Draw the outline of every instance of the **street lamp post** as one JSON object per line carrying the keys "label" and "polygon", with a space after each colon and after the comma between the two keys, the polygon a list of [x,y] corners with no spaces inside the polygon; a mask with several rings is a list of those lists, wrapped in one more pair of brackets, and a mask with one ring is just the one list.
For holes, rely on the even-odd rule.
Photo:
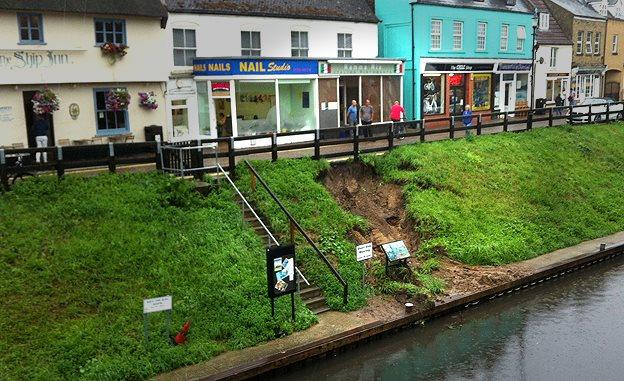
{"label": "street lamp post", "polygon": [[539,23],[539,11],[535,7],[532,21],[533,35],[532,57],[531,80],[531,109],[535,109],[535,98],[534,100],[535,92],[535,81],[536,59],[536,54],[538,49],[538,45],[536,37],[537,30]]}

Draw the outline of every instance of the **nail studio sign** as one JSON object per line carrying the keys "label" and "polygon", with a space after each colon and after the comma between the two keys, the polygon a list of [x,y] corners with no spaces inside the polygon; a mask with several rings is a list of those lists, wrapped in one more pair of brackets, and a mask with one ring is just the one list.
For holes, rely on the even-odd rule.
{"label": "nail studio sign", "polygon": [[242,75],[271,75],[298,74],[305,75],[318,73],[318,62],[313,60],[294,60],[272,59],[194,59],[194,74],[197,76],[219,76]]}
{"label": "nail studio sign", "polygon": [[50,68],[56,66],[70,65],[73,64],[68,54],[51,51],[39,52],[18,51],[10,53],[0,53],[0,69],[18,70],[35,69]]}

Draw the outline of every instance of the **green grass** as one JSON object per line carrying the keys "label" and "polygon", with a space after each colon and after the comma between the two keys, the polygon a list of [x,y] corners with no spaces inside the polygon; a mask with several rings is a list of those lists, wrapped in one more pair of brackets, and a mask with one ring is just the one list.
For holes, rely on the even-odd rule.
{"label": "green grass", "polygon": [[478,137],[468,140],[446,141],[401,147],[383,156],[366,156],[364,160],[388,181],[403,183],[408,212],[417,221],[423,238],[422,251],[428,254],[441,247],[452,258],[471,264],[504,264],[523,260],[578,243],[624,230],[624,126],[619,124],[539,129],[519,134],[510,133]]}
{"label": "green grass", "polygon": [[[271,319],[269,301],[267,297],[264,245],[251,229],[242,227],[239,209],[228,190],[216,192],[204,199],[196,195],[187,184],[154,174],[131,175],[104,175],[87,179],[68,177],[60,182],[53,178],[42,178],[21,183],[14,191],[0,195],[0,378],[4,380],[143,379],[155,374],[208,359],[221,352],[249,346],[311,326],[316,319],[299,301],[297,322],[291,323],[288,297],[277,301],[277,319]],[[152,342],[144,347],[142,331],[142,298],[172,295],[174,302],[172,329],[177,331],[185,321],[192,320],[189,345],[171,347],[164,338],[162,314],[151,317]]]}

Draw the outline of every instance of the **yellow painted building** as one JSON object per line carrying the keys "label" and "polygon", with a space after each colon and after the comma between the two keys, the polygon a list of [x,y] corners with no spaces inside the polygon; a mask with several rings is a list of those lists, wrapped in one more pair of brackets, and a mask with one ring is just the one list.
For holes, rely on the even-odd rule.
{"label": "yellow painted building", "polygon": [[[0,147],[21,143],[25,146],[34,146],[32,98],[35,92],[48,88],[56,94],[60,101],[60,108],[50,116],[51,128],[48,145],[92,139],[105,142],[111,137],[132,137],[136,141],[145,140],[144,127],[150,125],[162,125],[166,122],[165,81],[168,77],[168,50],[163,50],[167,12],[159,1],[143,0],[126,0],[113,9],[108,9],[106,3],[93,0],[81,2],[84,6],[81,10],[61,8],[64,2],[46,0],[29,2],[7,0],[0,3]],[[127,90],[131,98],[127,109],[113,110],[106,103],[109,90],[119,88]],[[159,108],[149,109],[140,105],[138,92],[152,92]],[[107,43],[115,49],[125,48],[126,55],[108,56],[101,46]]]}
{"label": "yellow painted building", "polygon": [[624,72],[624,20],[612,17],[607,18],[606,45],[604,57],[604,62],[607,67],[605,78],[605,82],[604,93],[605,97],[610,97],[615,100],[619,100],[623,99],[623,91],[622,87]]}

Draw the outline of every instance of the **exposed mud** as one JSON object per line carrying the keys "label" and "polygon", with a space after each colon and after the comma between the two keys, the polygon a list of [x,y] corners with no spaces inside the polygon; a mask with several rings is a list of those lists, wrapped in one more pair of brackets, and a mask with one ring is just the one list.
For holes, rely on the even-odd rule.
{"label": "exposed mud", "polygon": [[[354,163],[334,166],[328,171],[323,180],[325,186],[344,209],[367,219],[371,228],[369,232],[355,231],[351,233],[353,241],[359,244],[373,242],[375,257],[385,263],[384,254],[378,246],[385,243],[402,239],[412,254],[419,249],[420,240],[415,222],[407,215],[401,185],[383,182],[373,169],[361,163]],[[530,272],[519,264],[500,266],[469,266],[453,260],[442,254],[439,258],[442,268],[432,273],[445,282],[445,296],[456,296],[479,291],[526,276]],[[410,265],[415,271],[421,264],[419,258],[411,258]]]}

